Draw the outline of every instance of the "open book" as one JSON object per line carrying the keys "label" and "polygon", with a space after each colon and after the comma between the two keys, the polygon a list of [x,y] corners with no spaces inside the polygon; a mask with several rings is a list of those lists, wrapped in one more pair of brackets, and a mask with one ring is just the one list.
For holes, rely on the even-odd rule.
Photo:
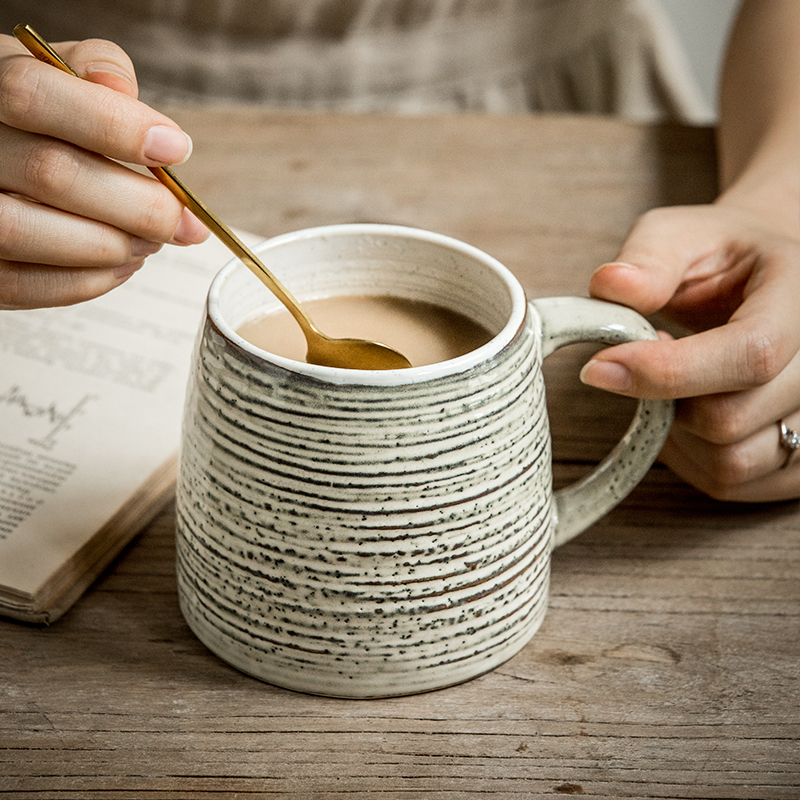
{"label": "open book", "polygon": [[[232,256],[214,236],[203,244],[187,248],[165,246],[122,286],[97,299],[71,307],[26,311],[0,311],[0,614],[31,622],[53,622],[74,603],[120,551],[173,498],[182,409],[195,337],[203,315],[205,298],[212,277]],[[258,237],[241,235],[248,244]]]}

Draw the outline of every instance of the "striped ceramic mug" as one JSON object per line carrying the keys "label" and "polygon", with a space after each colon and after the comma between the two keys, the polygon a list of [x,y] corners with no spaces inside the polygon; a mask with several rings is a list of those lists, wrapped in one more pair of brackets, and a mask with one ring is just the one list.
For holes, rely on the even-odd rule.
{"label": "striped ceramic mug", "polygon": [[425,231],[384,225],[339,225],[296,232],[262,243],[257,252],[300,300],[345,294],[390,295],[435,302],[467,315],[497,334],[488,344],[462,357],[427,367],[374,372],[313,366],[272,355],[242,340],[236,329],[277,302],[237,260],[227,265],[213,281],[186,402],[177,501],[177,564],[181,609],[192,630],[216,655],[252,676],[295,690],[342,697],[390,696],[442,688],[488,671],[516,653],[533,635],[546,613],[551,548],[578,534],[622,499],[648,470],[667,434],[673,413],[670,401],[641,401],[629,431],[604,462],[581,483],[553,492],[550,440],[541,367],[543,358],[561,345],[582,341],[619,342],[656,336],[649,324],[630,309],[577,297],[527,301],[519,283],[501,263],[467,244]]}

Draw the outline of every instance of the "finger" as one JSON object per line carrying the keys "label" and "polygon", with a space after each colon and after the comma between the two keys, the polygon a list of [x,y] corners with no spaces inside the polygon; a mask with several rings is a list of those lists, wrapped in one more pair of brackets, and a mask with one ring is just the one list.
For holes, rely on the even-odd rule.
{"label": "finger", "polygon": [[771,334],[774,325],[765,330],[755,325],[729,325],[674,341],[632,342],[601,351],[584,366],[580,375],[582,381],[588,385],[632,397],[650,399],[674,399],[744,390],[770,381],[781,371],[789,357],[790,344],[779,333]]}
{"label": "finger", "polygon": [[[39,136],[0,125],[0,138],[5,156],[0,165],[0,188],[81,217],[100,221],[137,237],[153,241],[185,244],[203,241],[208,233],[204,226],[186,210],[174,196],[157,181],[102,157],[57,140]],[[62,235],[66,232],[59,228],[47,235],[47,228],[55,223],[46,218],[46,209],[39,207],[37,220],[45,227],[41,233],[31,226],[32,235],[47,237],[41,244],[64,246],[65,241],[57,242],[54,233]],[[7,253],[17,260],[23,260],[10,249],[17,245],[24,246],[24,239],[4,222],[2,229]],[[30,217],[35,209],[28,209]]]}
{"label": "finger", "polygon": [[[725,501],[756,502],[788,500],[800,497],[800,459],[795,455],[786,468],[787,451],[779,445],[779,427],[773,423],[738,445],[722,446],[713,445],[680,430],[672,430],[659,458],[684,480],[714,498]],[[800,425],[800,412],[787,418],[796,429]]]}
{"label": "finger", "polygon": [[161,243],[129,235],[114,227],[94,220],[68,213],[12,195],[0,194],[0,217],[4,221],[0,231],[0,259],[35,264],[74,267],[117,267],[143,258],[161,249]]}
{"label": "finger", "polygon": [[785,417],[793,412],[800,401],[800,352],[775,380],[751,390],[683,399],[677,406],[674,425],[718,445],[733,444],[747,438],[774,421]]}
{"label": "finger", "polygon": [[144,259],[139,258],[112,268],[99,269],[88,267],[72,268],[4,261],[0,259],[0,310],[14,310],[69,305],[86,301],[102,295],[123,283],[143,265]]}
{"label": "finger", "polygon": [[0,121],[11,127],[64,140],[84,149],[122,161],[151,166],[181,163],[189,157],[192,147],[191,140],[176,123],[125,93],[91,81],[80,80],[30,56],[21,54],[0,59]]}
{"label": "finger", "polygon": [[770,475],[782,467],[786,460],[787,453],[779,444],[779,426],[773,421],[750,436],[738,442],[724,445],[717,445],[678,427],[671,431],[672,440],[681,450],[685,454],[685,458],[704,470],[720,485],[733,487]]}

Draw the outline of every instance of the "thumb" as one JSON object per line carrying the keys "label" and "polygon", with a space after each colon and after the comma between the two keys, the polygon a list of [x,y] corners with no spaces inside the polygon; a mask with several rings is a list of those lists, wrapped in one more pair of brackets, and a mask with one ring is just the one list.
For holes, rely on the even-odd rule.
{"label": "thumb", "polygon": [[715,214],[707,214],[708,206],[688,206],[655,209],[644,214],[633,227],[616,259],[599,267],[591,278],[589,289],[591,296],[631,307],[644,315],[652,314],[667,305],[681,285],[687,280],[701,277],[715,268],[713,254],[717,251],[719,240]]}
{"label": "thumb", "polygon": [[88,39],[82,41],[62,43],[54,46],[59,54],[79,76],[91,82],[102,85],[136,99],[138,95],[138,85],[133,65],[127,54],[118,46],[112,42],[100,39]]}

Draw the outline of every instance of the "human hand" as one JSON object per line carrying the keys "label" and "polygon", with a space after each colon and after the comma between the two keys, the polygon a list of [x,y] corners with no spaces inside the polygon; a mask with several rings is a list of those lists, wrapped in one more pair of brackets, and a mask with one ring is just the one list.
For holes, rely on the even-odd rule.
{"label": "human hand", "polygon": [[209,232],[161,183],[116,162],[159,167],[184,161],[191,153],[191,141],[173,121],[138,101],[135,74],[129,59],[118,46],[103,40],[62,43],[54,48],[84,80],[79,80],[33,58],[13,36],[0,36],[0,310],[73,304],[99,296],[125,281],[164,243],[189,244],[203,241]]}
{"label": "human hand", "polygon": [[660,311],[695,333],[675,340],[665,334],[660,341],[629,343],[603,350],[585,366],[580,377],[588,384],[632,397],[678,399],[675,423],[660,458],[680,477],[713,497],[724,500],[752,502],[800,498],[800,456],[779,445],[781,419],[791,429],[800,429],[800,243],[744,209],[719,204],[708,206],[662,208],[647,213],[637,222],[615,262],[601,266],[591,279],[590,290],[595,297],[628,305],[645,315]]}

